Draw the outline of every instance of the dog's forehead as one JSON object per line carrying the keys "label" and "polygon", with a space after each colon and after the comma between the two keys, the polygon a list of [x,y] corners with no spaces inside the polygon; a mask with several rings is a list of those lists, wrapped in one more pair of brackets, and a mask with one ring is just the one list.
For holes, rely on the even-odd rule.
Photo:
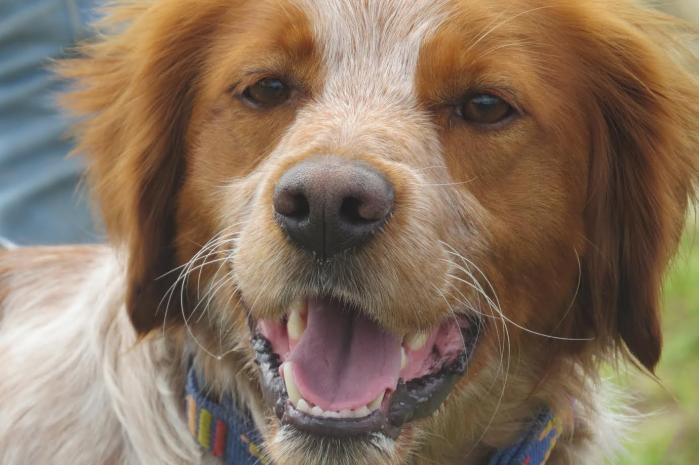
{"label": "dog's forehead", "polygon": [[308,16],[315,41],[322,55],[327,72],[325,87],[325,96],[347,96],[357,89],[365,96],[373,94],[409,98],[413,95],[415,74],[422,44],[436,31],[447,17],[447,2],[443,0],[364,0],[360,1],[332,0],[319,1],[311,0],[293,0]]}
{"label": "dog's forehead", "polygon": [[403,150],[403,159],[411,156],[415,163],[424,164],[426,154],[439,152],[433,129],[427,116],[419,108],[417,78],[421,51],[425,43],[437,32],[448,16],[449,0],[357,0],[291,0],[306,17],[317,55],[321,62],[321,77],[318,92],[313,101],[301,111],[288,131],[281,148],[293,147],[305,150],[333,150],[380,154],[387,158],[400,157],[398,146],[411,148]]}

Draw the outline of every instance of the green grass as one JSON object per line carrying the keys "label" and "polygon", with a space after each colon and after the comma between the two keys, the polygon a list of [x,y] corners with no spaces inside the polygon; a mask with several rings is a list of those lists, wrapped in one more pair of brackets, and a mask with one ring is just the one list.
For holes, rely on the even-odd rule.
{"label": "green grass", "polygon": [[687,231],[681,245],[680,253],[674,263],[665,285],[663,321],[664,333],[664,348],[663,357],[657,371],[659,382],[632,370],[619,376],[620,383],[638,399],[635,408],[645,415],[639,422],[628,447],[629,455],[619,465],[693,465],[699,463],[699,229],[696,218],[690,218]]}

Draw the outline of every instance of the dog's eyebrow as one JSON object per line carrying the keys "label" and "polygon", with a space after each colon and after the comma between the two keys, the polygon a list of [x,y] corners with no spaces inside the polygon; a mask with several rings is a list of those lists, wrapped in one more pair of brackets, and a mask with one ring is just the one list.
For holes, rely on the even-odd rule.
{"label": "dog's eyebrow", "polygon": [[268,68],[253,68],[245,70],[244,71],[244,75],[247,76],[251,76],[265,74],[276,73],[276,71],[272,69]]}
{"label": "dog's eyebrow", "polygon": [[228,87],[228,92],[235,92],[235,90],[239,87],[242,82],[242,81],[239,80],[232,84]]}
{"label": "dog's eyebrow", "polygon": [[242,70],[242,77],[238,79],[228,88],[230,92],[233,92],[241,85],[252,78],[262,78],[267,77],[278,76],[286,78],[287,74],[288,73],[278,72],[271,68],[250,68],[252,69]]}
{"label": "dog's eyebrow", "polygon": [[235,83],[229,86],[229,91],[234,92],[239,86],[253,83],[253,81],[267,77],[278,78],[290,85],[300,89],[305,89],[306,85],[303,78],[294,71],[293,67],[287,68],[282,63],[277,66],[259,67],[245,69],[243,68]]}

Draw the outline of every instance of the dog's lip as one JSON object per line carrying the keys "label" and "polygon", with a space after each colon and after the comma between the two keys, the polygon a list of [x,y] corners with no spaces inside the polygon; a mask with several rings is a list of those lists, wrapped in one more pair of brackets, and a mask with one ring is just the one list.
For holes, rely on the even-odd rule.
{"label": "dog's lip", "polygon": [[331,419],[312,416],[298,410],[288,401],[281,419],[282,424],[292,425],[297,428],[308,433],[320,436],[343,437],[351,437],[360,436],[372,432],[381,432],[390,437],[394,438],[398,436],[399,430],[388,421],[388,417],[379,410],[372,412],[369,416],[356,419]]}
{"label": "dog's lip", "polygon": [[264,397],[282,423],[315,435],[334,437],[348,437],[376,433],[380,433],[395,439],[399,434],[403,425],[414,420],[430,416],[444,401],[458,380],[465,372],[475,348],[477,336],[481,328],[480,321],[469,325],[464,334],[464,340],[468,341],[463,352],[449,365],[437,372],[406,382],[401,379],[396,388],[387,398],[383,407],[364,418],[321,418],[309,415],[296,409],[289,400],[284,381],[280,374],[281,359],[273,350],[271,343],[263,336],[256,332],[256,322],[251,318],[250,323],[253,333],[252,344],[260,370],[260,381]]}

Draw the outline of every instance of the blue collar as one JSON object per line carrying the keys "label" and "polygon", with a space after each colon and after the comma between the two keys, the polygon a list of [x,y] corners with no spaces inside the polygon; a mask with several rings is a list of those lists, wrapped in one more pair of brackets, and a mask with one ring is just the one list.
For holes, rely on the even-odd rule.
{"label": "blue collar", "polygon": [[198,377],[191,365],[188,371],[185,390],[186,394],[186,412],[189,429],[197,442],[204,450],[219,458],[227,465],[270,465],[269,461],[262,455],[260,445],[262,441],[249,412],[238,408],[229,396],[222,398],[220,402],[216,402],[210,398],[204,390],[200,389]]}
{"label": "blue collar", "polygon": [[561,432],[561,428],[559,420],[549,408],[545,408],[539,414],[535,420],[530,426],[528,431],[514,444],[508,447],[498,450],[490,460],[489,465],[544,465],[547,463],[551,453],[554,449]]}
{"label": "blue collar", "polygon": [[[195,439],[203,449],[220,458],[227,465],[272,465],[261,452],[261,437],[254,424],[248,411],[241,411],[229,397],[225,397],[219,402],[212,401],[200,387],[194,368],[190,367],[187,375],[186,390],[186,409],[189,428]],[[545,465],[555,446],[561,430],[558,420],[550,409],[544,409],[537,417],[525,434],[512,446],[498,450],[490,460],[489,465]]]}

